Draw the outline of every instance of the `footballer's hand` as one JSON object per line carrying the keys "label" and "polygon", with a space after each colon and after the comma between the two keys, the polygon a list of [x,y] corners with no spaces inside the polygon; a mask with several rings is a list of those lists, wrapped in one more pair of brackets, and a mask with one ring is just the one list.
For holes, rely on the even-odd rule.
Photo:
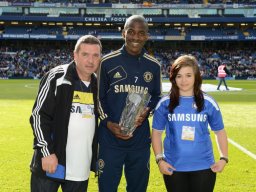
{"label": "footballer's hand", "polygon": [[150,111],[150,108],[148,107],[144,109],[135,119],[135,126],[136,128],[142,125],[142,124],[146,118],[147,118]]}
{"label": "footballer's hand", "polygon": [[55,173],[56,169],[57,169],[58,161],[58,160],[55,154],[51,154],[51,155],[44,157],[41,159],[42,163],[42,169],[47,172],[50,173]]}
{"label": "footballer's hand", "polygon": [[120,139],[127,140],[131,138],[133,136],[131,135],[123,135],[121,132],[121,126],[120,128],[119,124],[111,122],[112,121],[108,121],[107,124],[108,129],[118,138]]}

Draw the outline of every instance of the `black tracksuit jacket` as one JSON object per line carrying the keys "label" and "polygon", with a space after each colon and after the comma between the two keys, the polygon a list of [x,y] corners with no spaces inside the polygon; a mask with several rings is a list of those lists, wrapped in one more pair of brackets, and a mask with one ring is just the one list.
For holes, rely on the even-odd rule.
{"label": "black tracksuit jacket", "polygon": [[[79,79],[76,70],[76,66],[74,62],[69,63],[71,64],[61,65],[56,67],[48,72],[41,80],[38,93],[32,112],[30,119],[30,122],[33,130],[34,138],[34,153],[30,167],[32,172],[40,176],[46,176],[46,172],[42,170],[41,158],[49,155],[55,153],[58,159],[58,163],[65,167],[66,163],[66,148],[68,131],[68,127],[73,96],[74,90],[74,82]],[[98,141],[98,123],[97,100],[97,82],[95,74],[92,74],[91,79],[91,89],[93,93],[95,120],[95,133],[92,146],[92,157],[91,170],[96,172],[96,168]]]}

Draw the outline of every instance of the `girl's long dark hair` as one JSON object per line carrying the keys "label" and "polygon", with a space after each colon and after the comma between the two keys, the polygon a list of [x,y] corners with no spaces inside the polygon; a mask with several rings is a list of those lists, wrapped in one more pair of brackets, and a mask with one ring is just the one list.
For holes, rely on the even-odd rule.
{"label": "girl's long dark hair", "polygon": [[179,88],[178,88],[175,80],[177,75],[179,71],[182,67],[192,67],[194,72],[195,77],[194,88],[194,97],[195,103],[197,107],[197,112],[201,112],[203,110],[204,104],[203,91],[201,90],[202,80],[198,64],[198,62],[194,56],[188,55],[182,55],[175,60],[171,67],[170,74],[170,82],[172,83],[172,87],[170,93],[170,100],[169,109],[170,113],[173,113],[174,109],[179,105],[179,99],[180,95],[179,92]]}

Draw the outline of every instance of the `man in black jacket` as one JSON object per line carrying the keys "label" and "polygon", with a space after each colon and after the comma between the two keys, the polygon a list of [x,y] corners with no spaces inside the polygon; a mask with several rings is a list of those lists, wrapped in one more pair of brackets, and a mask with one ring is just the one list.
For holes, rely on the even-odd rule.
{"label": "man in black jacket", "polygon": [[77,42],[74,51],[74,61],[69,64],[58,66],[48,72],[41,80],[37,97],[30,118],[30,122],[33,129],[34,139],[34,153],[31,165],[31,192],[57,192],[60,184],[64,192],[72,192],[87,191],[90,170],[96,171],[97,145],[97,117],[97,81],[94,73],[97,69],[100,63],[102,46],[100,41],[95,36],[87,35],[80,38]]}

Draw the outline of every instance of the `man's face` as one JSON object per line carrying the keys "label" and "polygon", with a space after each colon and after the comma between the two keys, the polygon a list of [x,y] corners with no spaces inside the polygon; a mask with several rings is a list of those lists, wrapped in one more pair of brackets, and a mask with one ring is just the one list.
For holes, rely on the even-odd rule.
{"label": "man's face", "polygon": [[125,41],[125,44],[127,52],[132,55],[139,55],[144,45],[148,39],[149,35],[148,34],[147,28],[145,23],[141,22],[136,22],[138,21],[132,22],[131,20],[131,22],[128,26],[128,28],[123,30],[122,35]]}
{"label": "man's face", "polygon": [[96,72],[97,69],[99,65],[101,57],[101,49],[99,45],[95,44],[88,44],[82,43],[78,52],[74,52],[74,58],[78,75],[81,80],[87,80],[87,79],[92,73]]}

